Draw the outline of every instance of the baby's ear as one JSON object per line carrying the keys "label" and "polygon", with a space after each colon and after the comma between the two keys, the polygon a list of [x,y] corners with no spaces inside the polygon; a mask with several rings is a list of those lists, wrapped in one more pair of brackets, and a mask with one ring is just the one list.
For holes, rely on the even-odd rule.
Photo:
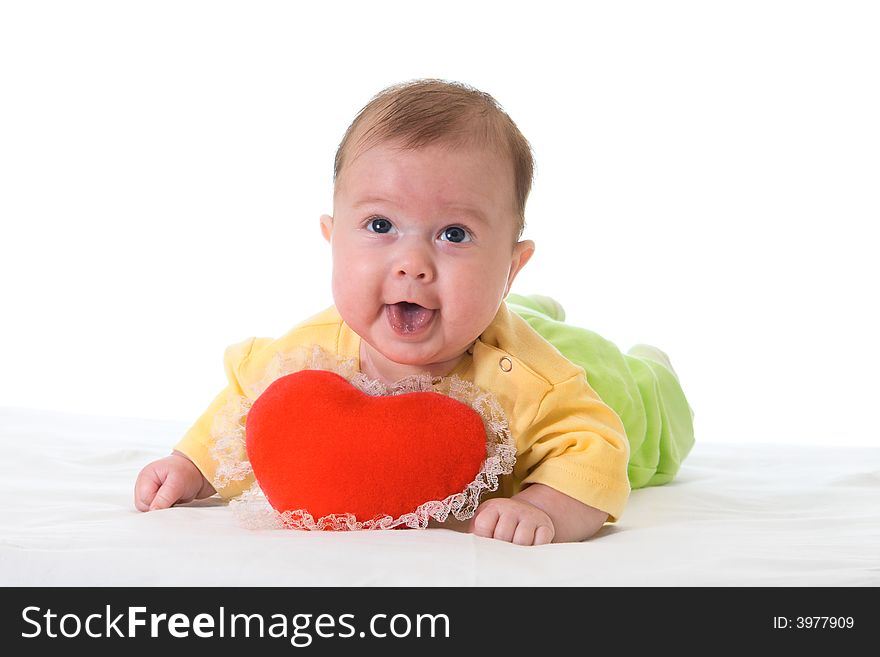
{"label": "baby's ear", "polygon": [[532,257],[535,250],[535,245],[533,241],[529,240],[523,240],[516,244],[513,251],[505,296],[509,293],[514,280],[519,272]]}
{"label": "baby's ear", "polygon": [[326,241],[330,242],[331,240],[333,224],[333,217],[325,214],[321,216],[320,221],[321,227],[321,231]]}

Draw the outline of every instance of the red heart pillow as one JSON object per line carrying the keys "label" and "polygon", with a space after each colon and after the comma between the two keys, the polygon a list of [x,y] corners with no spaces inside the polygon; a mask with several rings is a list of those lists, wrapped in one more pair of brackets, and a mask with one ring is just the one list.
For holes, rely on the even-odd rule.
{"label": "red heart pillow", "polygon": [[316,520],[332,514],[353,514],[360,523],[385,515],[395,518],[415,511],[423,503],[461,492],[474,480],[486,456],[486,435],[481,416],[466,404],[432,391],[373,397],[361,392],[338,374],[321,370],[304,370],[278,378],[254,401],[246,420],[246,449],[255,477],[272,507],[279,512],[305,510]]}

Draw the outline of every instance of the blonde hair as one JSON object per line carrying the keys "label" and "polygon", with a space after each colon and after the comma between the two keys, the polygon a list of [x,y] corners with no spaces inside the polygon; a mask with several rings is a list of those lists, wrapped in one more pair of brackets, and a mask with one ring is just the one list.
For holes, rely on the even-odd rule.
{"label": "blonde hair", "polygon": [[367,149],[381,142],[390,141],[400,142],[404,148],[414,149],[434,143],[442,143],[454,147],[473,145],[489,147],[508,157],[513,165],[515,198],[514,202],[518,223],[515,235],[519,240],[525,225],[525,206],[531,188],[534,171],[534,162],[530,144],[507,114],[492,96],[463,83],[434,79],[419,79],[390,86],[377,94],[362,108],[348,128],[337,150],[334,163],[334,187],[351,152]]}

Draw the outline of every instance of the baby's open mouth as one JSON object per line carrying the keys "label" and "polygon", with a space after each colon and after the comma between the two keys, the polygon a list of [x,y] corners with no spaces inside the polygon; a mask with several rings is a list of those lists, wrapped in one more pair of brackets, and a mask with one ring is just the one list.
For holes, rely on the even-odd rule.
{"label": "baby's open mouth", "polygon": [[386,304],[386,314],[390,324],[394,331],[402,335],[414,335],[425,329],[431,322],[437,310],[426,308],[416,303],[404,302],[399,302],[392,304]]}

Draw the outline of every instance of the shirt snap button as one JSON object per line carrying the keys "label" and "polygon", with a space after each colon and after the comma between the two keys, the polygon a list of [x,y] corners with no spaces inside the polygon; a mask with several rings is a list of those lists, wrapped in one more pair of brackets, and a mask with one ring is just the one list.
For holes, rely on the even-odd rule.
{"label": "shirt snap button", "polygon": [[507,357],[502,357],[499,362],[500,367],[502,371],[507,372],[511,371],[512,367],[512,361]]}

